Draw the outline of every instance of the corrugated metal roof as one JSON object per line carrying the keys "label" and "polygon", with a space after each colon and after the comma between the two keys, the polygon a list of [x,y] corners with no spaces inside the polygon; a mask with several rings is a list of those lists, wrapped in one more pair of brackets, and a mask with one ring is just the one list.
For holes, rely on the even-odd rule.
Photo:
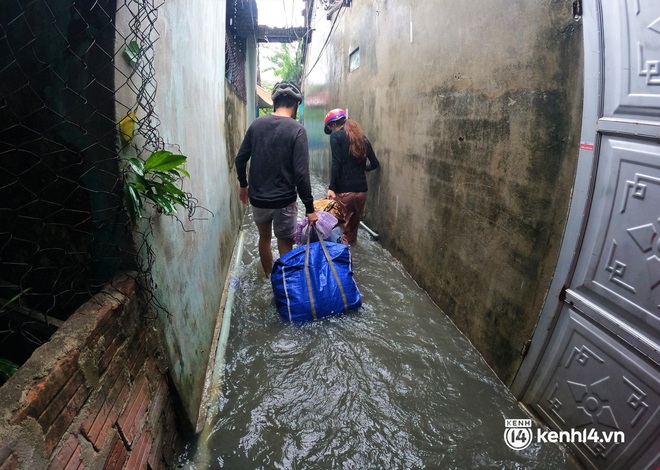
{"label": "corrugated metal roof", "polygon": [[227,2],[227,29],[239,39],[244,39],[252,37],[256,37],[257,31],[257,11],[256,0],[235,0]]}
{"label": "corrugated metal roof", "polygon": [[271,97],[271,93],[266,90],[257,84],[256,90],[258,97],[258,104],[259,108],[273,108],[273,103]]}
{"label": "corrugated metal roof", "polygon": [[306,27],[285,28],[271,27],[259,25],[257,29],[257,41],[260,42],[276,43],[274,42],[284,43],[288,43],[297,41],[310,34],[310,30]]}

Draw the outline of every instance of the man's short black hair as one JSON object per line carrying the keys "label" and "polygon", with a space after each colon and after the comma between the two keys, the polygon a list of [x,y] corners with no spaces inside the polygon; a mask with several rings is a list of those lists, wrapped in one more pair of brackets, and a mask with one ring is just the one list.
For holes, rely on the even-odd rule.
{"label": "man's short black hair", "polygon": [[288,95],[283,95],[276,98],[273,102],[274,110],[276,110],[280,107],[292,108],[297,106],[300,102],[292,96]]}

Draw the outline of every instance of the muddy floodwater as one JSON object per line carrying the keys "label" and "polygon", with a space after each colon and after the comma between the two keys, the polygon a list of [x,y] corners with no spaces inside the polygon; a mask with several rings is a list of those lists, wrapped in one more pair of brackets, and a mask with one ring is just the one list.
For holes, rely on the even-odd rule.
{"label": "muddy floodwater", "polygon": [[[574,468],[568,453],[557,444],[532,442],[525,450],[511,450],[504,441],[505,418],[529,418],[506,387],[494,374],[475,349],[394,258],[361,228],[358,245],[351,249],[355,277],[364,304],[359,311],[302,325],[283,323],[276,312],[270,283],[262,274],[257,251],[257,233],[249,210],[244,223],[244,250],[235,277],[235,296],[225,360],[224,377],[211,432],[203,438],[190,441],[180,459],[181,468],[276,469],[555,469]],[[316,181],[313,186],[316,197],[323,196],[323,187]]]}

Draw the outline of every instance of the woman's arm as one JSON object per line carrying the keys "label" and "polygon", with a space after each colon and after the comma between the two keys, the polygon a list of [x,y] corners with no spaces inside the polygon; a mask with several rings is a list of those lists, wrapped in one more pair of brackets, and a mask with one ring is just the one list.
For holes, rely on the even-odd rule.
{"label": "woman's arm", "polygon": [[367,153],[368,163],[366,167],[366,171],[371,171],[376,169],[380,167],[379,162],[371,145],[368,139],[366,139],[367,145]]}

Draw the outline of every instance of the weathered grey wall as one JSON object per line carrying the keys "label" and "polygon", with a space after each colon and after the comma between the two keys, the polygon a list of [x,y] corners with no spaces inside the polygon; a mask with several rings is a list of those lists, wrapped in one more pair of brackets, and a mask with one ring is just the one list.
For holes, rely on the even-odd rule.
{"label": "weathered grey wall", "polygon": [[[582,61],[580,24],[573,20],[570,0],[537,0],[521,1],[489,0],[428,2],[375,0],[355,2],[341,12],[325,51],[320,53],[332,21],[321,20],[317,25],[307,63],[307,70],[320,57],[306,82],[307,103],[305,124],[309,129],[314,167],[327,178],[328,141],[321,131],[323,114],[333,107],[343,107],[363,125],[383,165],[379,173],[371,176],[367,223],[380,233],[382,243],[391,250],[452,320],[467,335],[504,382],[511,380],[520,362],[520,348],[531,335],[551,279],[563,231],[578,154],[581,108],[581,75]],[[359,46],[360,67],[349,73],[349,53]]]}
{"label": "weathered grey wall", "polygon": [[188,221],[186,214],[180,211],[179,216],[185,227],[170,217],[160,217],[155,220],[153,238],[155,257],[152,276],[157,285],[156,296],[171,315],[159,315],[159,321],[171,367],[171,374],[180,395],[191,424],[196,425],[204,387],[205,373],[212,353],[213,334],[221,303],[222,293],[242,215],[235,192],[236,183],[226,137],[227,121],[231,121],[240,135],[245,131],[245,111],[240,109],[240,102],[226,95],[224,68],[225,34],[225,2],[210,0],[181,0],[174,2],[166,2],[159,8],[156,28],[160,36],[155,45],[155,73],[158,86],[155,111],[160,121],[159,132],[169,150],[178,150],[189,158],[185,166],[192,179],[184,181],[183,189],[198,199],[199,205],[209,210],[213,215],[199,208],[193,216],[202,220]]}

